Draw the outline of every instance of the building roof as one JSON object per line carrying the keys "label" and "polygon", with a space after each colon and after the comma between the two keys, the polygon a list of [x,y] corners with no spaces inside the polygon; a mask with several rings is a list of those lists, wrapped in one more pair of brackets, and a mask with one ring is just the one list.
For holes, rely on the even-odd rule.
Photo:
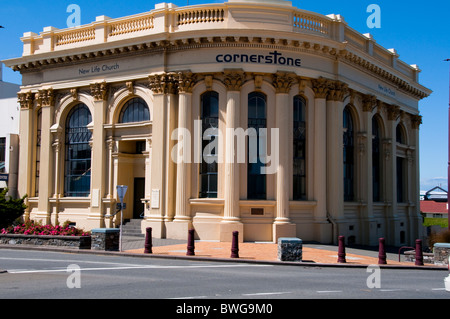
{"label": "building roof", "polygon": [[420,209],[422,213],[435,213],[446,214],[448,213],[447,202],[438,202],[430,200],[424,200],[420,201]]}

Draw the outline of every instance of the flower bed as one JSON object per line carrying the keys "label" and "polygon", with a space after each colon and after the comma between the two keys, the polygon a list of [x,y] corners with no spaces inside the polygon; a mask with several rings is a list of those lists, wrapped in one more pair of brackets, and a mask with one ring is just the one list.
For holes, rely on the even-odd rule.
{"label": "flower bed", "polygon": [[49,246],[67,247],[83,249],[91,249],[91,238],[90,233],[70,226],[68,222],[62,226],[42,225],[31,221],[16,226],[12,226],[2,229],[0,233],[0,244],[13,245],[26,245]]}

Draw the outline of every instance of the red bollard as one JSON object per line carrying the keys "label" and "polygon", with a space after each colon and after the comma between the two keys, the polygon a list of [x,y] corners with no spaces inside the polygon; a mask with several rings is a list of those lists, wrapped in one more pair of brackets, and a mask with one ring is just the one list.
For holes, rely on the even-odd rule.
{"label": "red bollard", "polygon": [[194,229],[190,229],[188,232],[188,236],[187,251],[186,255],[189,256],[194,256],[195,254],[195,248],[194,233]]}
{"label": "red bollard", "polygon": [[233,231],[232,243],[231,252],[231,258],[239,258],[239,245],[238,238],[239,232],[237,231]]}
{"label": "red bollard", "polygon": [[387,264],[386,258],[385,243],[385,239],[383,238],[379,238],[379,253],[378,258],[379,256],[378,263],[379,264]]}
{"label": "red bollard", "polygon": [[338,259],[338,263],[346,263],[345,243],[345,237],[343,236],[339,236],[339,242]]}
{"label": "red bollard", "polygon": [[415,265],[418,266],[422,266],[424,265],[423,260],[422,244],[422,240],[418,239],[416,241],[415,258]]}
{"label": "red bollard", "polygon": [[147,254],[152,254],[152,229],[151,227],[147,227],[146,230],[145,247],[144,253]]}

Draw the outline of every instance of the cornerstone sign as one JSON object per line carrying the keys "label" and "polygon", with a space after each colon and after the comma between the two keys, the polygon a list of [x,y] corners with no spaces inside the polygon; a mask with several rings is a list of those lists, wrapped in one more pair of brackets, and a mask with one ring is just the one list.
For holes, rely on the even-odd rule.
{"label": "cornerstone sign", "polygon": [[220,54],[216,56],[216,62],[221,63],[246,63],[269,64],[280,65],[300,67],[302,66],[302,62],[300,58],[285,57],[283,54],[277,51],[273,51],[268,53],[267,55],[259,54],[254,54],[250,55],[246,54]]}

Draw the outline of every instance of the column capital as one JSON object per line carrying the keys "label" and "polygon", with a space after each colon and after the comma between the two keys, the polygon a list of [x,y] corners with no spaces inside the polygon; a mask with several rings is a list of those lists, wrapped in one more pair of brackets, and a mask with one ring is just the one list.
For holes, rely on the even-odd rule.
{"label": "column capital", "polygon": [[155,94],[176,94],[177,89],[177,85],[176,80],[173,73],[164,73],[160,74],[150,75],[148,78],[149,83],[149,87],[153,92]]}
{"label": "column capital", "polygon": [[346,94],[349,92],[348,84],[345,83],[340,81],[331,81],[329,91],[328,98],[329,100],[343,102]]}
{"label": "column capital", "polygon": [[32,109],[34,105],[34,95],[31,91],[29,92],[20,92],[17,94],[18,98],[18,101],[20,105],[21,109]]}
{"label": "column capital", "polygon": [[272,83],[275,88],[277,94],[278,93],[289,93],[289,92],[296,80],[295,76],[291,73],[279,72],[275,74],[274,74],[272,78]]}
{"label": "column capital", "polygon": [[178,91],[180,93],[192,93],[193,88],[196,82],[196,74],[193,73],[189,71],[187,72],[178,72],[176,75]]}
{"label": "column capital", "polygon": [[109,88],[108,84],[104,81],[105,82],[93,83],[90,86],[91,94],[94,98],[95,101],[106,101],[108,97],[109,89]]}
{"label": "column capital", "polygon": [[36,93],[35,98],[36,99],[39,106],[43,107],[54,106],[55,99],[55,95],[53,89],[51,88],[47,89],[42,89],[37,92],[39,93]]}
{"label": "column capital", "polygon": [[388,120],[395,121],[400,115],[401,111],[399,106],[395,105],[393,105],[385,104],[384,106],[386,110],[388,116]]}
{"label": "column capital", "polygon": [[422,124],[422,116],[420,115],[409,115],[411,116],[411,120],[412,128],[415,129],[419,129],[421,124]]}
{"label": "column capital", "polygon": [[326,99],[329,93],[330,85],[331,81],[325,78],[320,77],[322,78],[312,80],[312,88],[315,94],[315,97],[318,98]]}
{"label": "column capital", "polygon": [[375,108],[377,105],[377,100],[376,96],[368,94],[369,95],[363,95],[363,104],[362,104],[364,113],[365,112],[372,112]]}
{"label": "column capital", "polygon": [[243,71],[239,70],[226,70],[224,73],[224,78],[223,82],[225,85],[228,91],[240,91],[245,79],[245,74]]}

